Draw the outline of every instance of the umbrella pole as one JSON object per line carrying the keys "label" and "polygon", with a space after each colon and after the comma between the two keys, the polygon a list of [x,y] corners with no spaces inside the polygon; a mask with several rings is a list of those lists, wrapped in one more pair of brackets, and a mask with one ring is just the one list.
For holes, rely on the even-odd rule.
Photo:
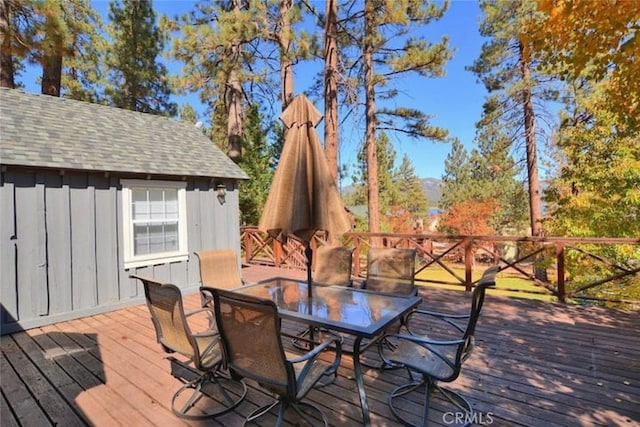
{"label": "umbrella pole", "polygon": [[309,301],[311,300],[312,296],[312,272],[311,270],[313,250],[308,242],[305,247],[305,251],[304,251],[306,259],[307,271],[308,294]]}
{"label": "umbrella pole", "polygon": [[[307,270],[307,279],[308,299],[309,309],[311,315],[312,305],[313,305],[312,300],[313,293],[312,288],[312,272],[311,268],[313,251],[310,245],[310,242],[306,242],[304,254],[305,253],[306,258]],[[313,326],[309,326],[309,337],[312,342],[314,338],[314,330]],[[314,344],[310,344],[312,349]]]}

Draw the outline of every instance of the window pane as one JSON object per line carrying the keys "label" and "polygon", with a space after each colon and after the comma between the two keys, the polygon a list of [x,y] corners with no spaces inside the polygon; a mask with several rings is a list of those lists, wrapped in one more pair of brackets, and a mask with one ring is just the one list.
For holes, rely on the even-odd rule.
{"label": "window pane", "polygon": [[164,225],[164,229],[165,249],[167,251],[179,251],[178,228],[178,223],[176,222],[174,223],[169,223]]}
{"label": "window pane", "polygon": [[134,254],[138,255],[167,252],[175,251],[179,251],[178,228],[178,223],[174,223],[147,225],[145,224],[138,224],[134,225]]}
{"label": "window pane", "polygon": [[165,218],[169,220],[178,220],[178,192],[175,190],[165,190]]}
{"label": "window pane", "polygon": [[132,216],[134,220],[149,220],[149,205],[147,201],[147,190],[139,189],[132,189]]}
{"label": "window pane", "polygon": [[149,189],[150,217],[152,219],[158,219],[160,220],[164,219],[164,190],[158,189]]}
{"label": "window pane", "polygon": [[148,226],[144,225],[136,224],[134,227],[134,255],[141,255],[149,253],[149,241]]}
{"label": "window pane", "polygon": [[149,253],[158,253],[165,252],[164,237],[164,225],[150,225],[149,228]]}

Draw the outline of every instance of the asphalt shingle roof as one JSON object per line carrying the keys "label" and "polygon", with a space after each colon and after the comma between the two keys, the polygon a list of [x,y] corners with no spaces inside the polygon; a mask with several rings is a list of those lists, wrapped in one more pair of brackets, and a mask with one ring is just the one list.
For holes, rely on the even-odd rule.
{"label": "asphalt shingle roof", "polygon": [[100,105],[43,95],[30,94],[14,89],[0,88],[0,164],[99,171],[247,179],[247,175],[225,154],[219,149],[194,125],[167,118]]}

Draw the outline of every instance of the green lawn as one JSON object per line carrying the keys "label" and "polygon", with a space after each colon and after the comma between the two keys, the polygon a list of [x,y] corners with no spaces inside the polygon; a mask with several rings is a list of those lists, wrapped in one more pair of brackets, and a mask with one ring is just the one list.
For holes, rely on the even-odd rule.
{"label": "green lawn", "polygon": [[[522,277],[515,271],[506,271],[498,274],[496,281],[496,288],[488,292],[496,295],[548,301],[558,301],[555,297],[549,294],[547,290],[541,287],[535,285],[532,281]],[[441,289],[464,290],[464,285],[455,285],[460,282],[446,270],[438,266],[430,266],[429,268],[419,273],[416,277],[418,285],[437,288]],[[477,267],[472,276],[474,281],[480,278],[485,267]],[[450,267],[459,277],[464,278],[465,272],[463,267]],[[452,284],[429,283],[420,282],[420,280],[428,280],[451,283]]]}

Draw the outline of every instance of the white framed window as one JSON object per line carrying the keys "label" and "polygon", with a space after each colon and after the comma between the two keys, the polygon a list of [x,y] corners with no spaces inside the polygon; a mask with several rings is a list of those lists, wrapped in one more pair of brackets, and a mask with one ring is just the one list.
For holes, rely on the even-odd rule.
{"label": "white framed window", "polygon": [[124,269],[185,260],[188,258],[187,236],[186,193],[186,183],[172,181],[122,180],[124,263]]}

